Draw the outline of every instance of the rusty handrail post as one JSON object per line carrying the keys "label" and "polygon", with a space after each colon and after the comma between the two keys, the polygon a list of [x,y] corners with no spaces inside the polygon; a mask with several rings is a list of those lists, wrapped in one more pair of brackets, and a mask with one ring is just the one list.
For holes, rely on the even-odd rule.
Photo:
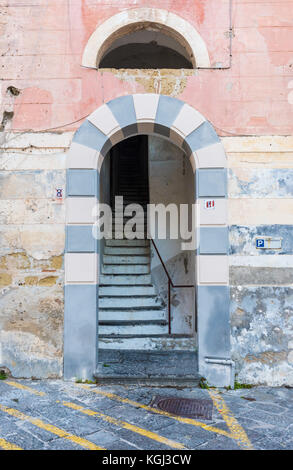
{"label": "rusty handrail post", "polygon": [[171,332],[171,283],[169,278],[168,280],[168,333],[170,336]]}
{"label": "rusty handrail post", "polygon": [[174,288],[194,288],[194,286],[192,285],[174,285],[163,260],[153,239],[149,235],[149,238],[151,241],[154,247],[168,279],[168,333],[170,336],[171,332],[171,287]]}

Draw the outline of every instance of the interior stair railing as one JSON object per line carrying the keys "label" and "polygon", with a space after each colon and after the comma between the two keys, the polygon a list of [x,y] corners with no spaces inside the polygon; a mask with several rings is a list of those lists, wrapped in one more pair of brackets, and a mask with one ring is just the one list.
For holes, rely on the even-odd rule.
{"label": "interior stair railing", "polygon": [[194,290],[194,285],[184,285],[174,284],[169,274],[165,264],[153,239],[150,237],[151,242],[154,247],[159,259],[161,263],[168,280],[168,334],[171,335],[171,306],[171,288],[175,289],[176,288],[193,288]]}

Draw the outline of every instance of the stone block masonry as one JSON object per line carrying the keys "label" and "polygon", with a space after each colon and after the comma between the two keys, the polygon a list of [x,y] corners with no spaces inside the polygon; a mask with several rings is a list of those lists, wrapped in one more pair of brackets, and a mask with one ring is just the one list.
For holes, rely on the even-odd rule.
{"label": "stone block masonry", "polygon": [[[11,181],[13,170],[17,169],[16,176],[18,183],[12,192],[10,183],[1,188],[6,212],[2,212],[0,281],[1,285],[1,364],[7,366],[16,377],[40,377],[63,376],[63,295],[64,270],[63,259],[65,232],[64,203],[56,200],[55,183],[58,176],[58,185],[65,190],[65,165],[66,153],[72,136],[71,132],[60,134],[51,133],[43,134],[10,135],[11,143],[7,143],[1,156],[3,181]],[[292,225],[288,224],[290,213],[282,195],[274,198],[276,206],[285,210],[265,211],[270,197],[248,198],[231,190],[234,186],[234,174],[245,165],[247,172],[262,172],[266,169],[290,168],[293,143],[289,137],[224,137],[222,141],[227,152],[229,172],[228,183],[230,197],[229,202],[239,209],[229,213],[229,248],[231,295],[231,329],[232,355],[237,364],[236,369],[240,381],[273,385],[292,384],[292,282],[290,277],[292,249],[291,245]],[[276,252],[259,251],[255,247],[254,239],[255,235],[282,236],[282,249]],[[23,200],[20,191],[21,181],[42,181],[44,189],[30,188],[35,198],[29,198],[29,188],[23,183]],[[56,211],[55,219],[48,219],[48,212],[36,210],[42,200]],[[240,207],[249,201],[255,210],[243,214],[242,225],[238,225]],[[7,211],[7,207],[15,202],[22,203],[26,211]],[[266,217],[266,225],[258,224],[262,217]],[[12,197],[19,190],[17,199]]]}
{"label": "stone block masonry", "polygon": [[[197,0],[163,1],[160,8],[180,17],[199,35],[208,54],[208,67],[204,69],[90,69],[82,66],[82,56],[92,34],[106,22],[120,15],[128,28],[135,15],[133,2],[126,0],[115,2],[100,0],[93,2],[54,0],[27,1],[3,6],[0,14],[1,126],[0,183],[0,326],[1,334],[0,365],[7,366],[16,377],[61,377],[63,373],[64,269],[65,233],[66,158],[74,133],[88,115],[112,99],[134,95],[147,96],[142,107],[151,114],[159,94],[178,99],[199,112],[188,121],[181,137],[185,139],[192,123],[203,115],[214,127],[226,150],[228,187],[219,189],[221,195],[227,190],[229,239],[228,247],[229,267],[231,345],[239,381],[272,385],[293,385],[292,343],[293,205],[292,173],[293,147],[292,52],[288,50],[293,34],[292,19],[293,1],[253,2],[238,0],[232,3],[233,30],[229,29],[229,3],[225,0]],[[281,237],[281,248],[277,250],[258,250],[255,245],[256,236]],[[210,163],[204,150],[197,152],[197,164],[203,176]],[[137,0],[135,9],[151,9],[155,15],[157,1]],[[211,217],[207,212],[205,222],[223,224],[221,209]],[[104,114],[93,118],[105,129],[114,123]],[[92,168],[97,153],[91,152],[83,168]],[[137,126],[140,133],[147,132],[149,123],[141,122],[137,114]],[[226,231],[221,240],[221,250],[226,250]],[[209,254],[208,232],[206,231],[205,257]],[[120,123],[131,116],[126,113],[116,118]],[[232,35],[232,58],[230,67],[229,47]],[[61,189],[62,197],[56,194]]]}
{"label": "stone block masonry", "polygon": [[1,340],[0,363],[8,368],[15,377],[59,377],[63,375],[63,333],[64,299],[63,289],[64,279],[63,256],[65,239],[64,226],[64,202],[57,198],[56,188],[62,189],[63,195],[65,188],[65,160],[66,140],[63,136],[63,148],[58,148],[58,141],[52,136],[53,147],[44,143],[48,136],[35,134],[34,139],[34,150],[31,146],[30,135],[21,135],[21,142],[11,136],[11,143],[6,143],[7,148],[1,152],[0,231],[0,308],[1,312],[0,319]]}

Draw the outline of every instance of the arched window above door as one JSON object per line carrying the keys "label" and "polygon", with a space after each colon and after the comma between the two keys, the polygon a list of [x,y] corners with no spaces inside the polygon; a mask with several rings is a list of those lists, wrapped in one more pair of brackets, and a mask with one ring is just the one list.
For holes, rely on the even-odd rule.
{"label": "arched window above door", "polygon": [[184,68],[189,69],[193,68],[192,54],[188,45],[184,46],[174,38],[166,32],[162,32],[162,28],[160,28],[154,24],[148,26],[141,22],[140,27],[142,29],[137,29],[133,32],[127,33],[114,41],[106,51],[100,61],[99,68],[107,68],[144,69],[158,69],[162,68],[175,69]]}
{"label": "arched window above door", "polygon": [[84,51],[82,61],[83,66],[91,68],[185,68],[210,67],[210,62],[206,44],[194,26],[179,16],[166,10],[145,8],[125,10],[111,17],[99,26],[90,37]]}

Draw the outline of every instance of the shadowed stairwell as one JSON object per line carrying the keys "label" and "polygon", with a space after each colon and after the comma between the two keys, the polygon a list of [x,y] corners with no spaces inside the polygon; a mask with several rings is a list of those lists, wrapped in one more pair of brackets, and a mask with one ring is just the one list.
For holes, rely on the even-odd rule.
{"label": "shadowed stairwell", "polygon": [[[139,220],[137,230],[143,239],[128,240],[121,231],[117,233],[122,238],[105,240],[105,244],[100,278],[99,299],[99,364],[96,376],[99,382],[150,382],[160,384],[179,382],[186,383],[197,381],[197,369],[194,338],[190,336],[168,334],[168,316],[166,306],[157,294],[155,286],[152,281],[150,267],[151,251],[146,229],[146,218],[144,214]],[[111,193],[112,209],[114,209],[115,196],[123,196],[123,204],[115,215],[117,220],[125,226],[132,216],[123,216],[125,206],[132,203],[140,204],[145,210],[149,201],[147,136],[141,136],[128,139],[113,148],[111,154]]]}

